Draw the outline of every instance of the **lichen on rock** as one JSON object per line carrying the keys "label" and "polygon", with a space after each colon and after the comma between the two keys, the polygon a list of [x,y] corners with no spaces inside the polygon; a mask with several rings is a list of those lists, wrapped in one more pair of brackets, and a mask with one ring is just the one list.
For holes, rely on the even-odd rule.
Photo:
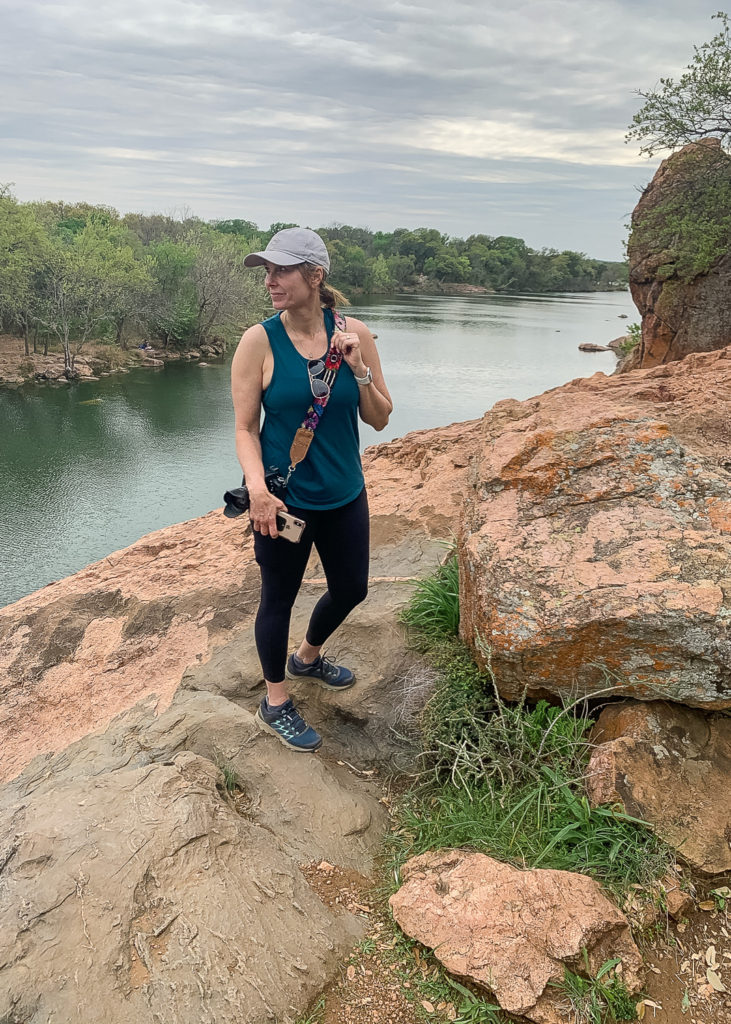
{"label": "lichen on rock", "polygon": [[482,666],[492,668],[498,689],[506,698],[619,694],[648,700],[665,698],[701,708],[731,707],[731,477],[726,460],[731,427],[731,352],[730,348],[626,376],[582,378],[527,402],[500,402],[483,419],[483,448],[476,462],[459,545],[461,588],[461,630]]}

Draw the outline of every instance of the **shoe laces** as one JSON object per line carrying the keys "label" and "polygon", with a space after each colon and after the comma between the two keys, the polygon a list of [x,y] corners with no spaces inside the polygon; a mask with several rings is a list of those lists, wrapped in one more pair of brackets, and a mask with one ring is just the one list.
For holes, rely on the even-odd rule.
{"label": "shoe laces", "polygon": [[291,700],[288,700],[281,708],[276,718],[281,721],[286,725],[291,728],[294,734],[298,735],[306,731],[308,727],[306,723]]}
{"label": "shoe laces", "polygon": [[334,679],[338,677],[340,672],[339,667],[323,655],[321,658],[321,670],[323,677],[330,679]]}

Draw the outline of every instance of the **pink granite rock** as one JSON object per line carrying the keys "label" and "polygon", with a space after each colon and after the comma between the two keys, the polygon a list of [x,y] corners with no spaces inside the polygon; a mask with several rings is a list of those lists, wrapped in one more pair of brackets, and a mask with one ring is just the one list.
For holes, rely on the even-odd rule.
{"label": "pink granite rock", "polygon": [[642,958],[632,939],[625,916],[604,896],[598,884],[587,876],[558,870],[519,870],[482,854],[456,850],[442,850],[412,858],[402,867],[402,887],[389,900],[396,922],[410,936],[430,948],[451,973],[474,982],[493,994],[505,1011],[521,1015],[540,1024],[561,1024],[568,1020],[560,991],[550,983],[563,981],[564,967],[585,974],[583,952],[586,948],[592,976],[611,958],[621,957],[623,982],[633,994],[641,987]]}
{"label": "pink granite rock", "polygon": [[656,833],[676,848],[681,858],[702,874],[715,875],[731,871],[731,804],[728,794],[731,783],[731,719],[722,714],[707,714],[699,710],[658,701],[647,703],[624,702],[606,707],[591,734],[596,746],[588,766],[586,788],[592,804],[622,804],[629,814],[647,821]]}
{"label": "pink granite rock", "polygon": [[731,347],[715,353],[691,355],[682,361],[609,379],[598,373],[524,402],[501,401],[483,419],[483,446],[474,468],[460,542],[462,633],[483,665],[491,664],[500,693],[509,698],[593,694],[610,691],[649,700],[661,697],[703,708],[723,708],[731,705]]}

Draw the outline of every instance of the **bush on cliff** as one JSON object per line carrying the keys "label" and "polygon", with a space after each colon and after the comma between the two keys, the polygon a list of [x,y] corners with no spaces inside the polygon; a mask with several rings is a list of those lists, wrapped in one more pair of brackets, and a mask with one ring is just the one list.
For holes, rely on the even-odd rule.
{"label": "bush on cliff", "polygon": [[711,17],[720,23],[720,31],[709,41],[694,49],[694,56],[680,79],[662,78],[655,89],[638,93],[646,102],[635,115],[627,135],[627,139],[641,142],[641,152],[651,155],[661,150],[673,150],[692,142],[711,137],[720,138],[725,145],[731,138],[731,31],[728,14],[719,12]]}
{"label": "bush on cliff", "polygon": [[673,158],[673,178],[656,204],[642,211],[642,215],[634,217],[628,249],[637,253],[658,253],[658,265],[655,273],[657,280],[666,281],[673,277],[685,284],[708,272],[724,256],[731,253],[731,159],[717,145],[688,148]]}

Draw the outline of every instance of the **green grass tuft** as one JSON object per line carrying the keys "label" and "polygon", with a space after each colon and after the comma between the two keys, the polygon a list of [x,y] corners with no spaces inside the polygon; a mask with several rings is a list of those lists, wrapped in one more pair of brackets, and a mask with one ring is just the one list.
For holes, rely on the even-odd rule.
{"label": "green grass tuft", "polygon": [[636,1000],[628,991],[621,978],[612,972],[620,962],[619,958],[606,961],[598,971],[596,977],[591,976],[586,949],[583,949],[586,976],[579,975],[566,968],[563,981],[554,985],[562,994],[576,1024],[616,1024],[637,1019]]}
{"label": "green grass tuft", "polygon": [[432,574],[418,581],[414,586],[414,594],[410,603],[402,614],[402,620],[412,631],[418,643],[434,641],[438,642],[446,638],[458,636],[459,627],[459,571],[456,556],[452,556]]}
{"label": "green grass tuft", "polygon": [[320,1024],[324,1014],[326,1002],[324,997],[320,997],[314,1006],[305,1016],[301,1016],[297,1018],[296,1024]]}

